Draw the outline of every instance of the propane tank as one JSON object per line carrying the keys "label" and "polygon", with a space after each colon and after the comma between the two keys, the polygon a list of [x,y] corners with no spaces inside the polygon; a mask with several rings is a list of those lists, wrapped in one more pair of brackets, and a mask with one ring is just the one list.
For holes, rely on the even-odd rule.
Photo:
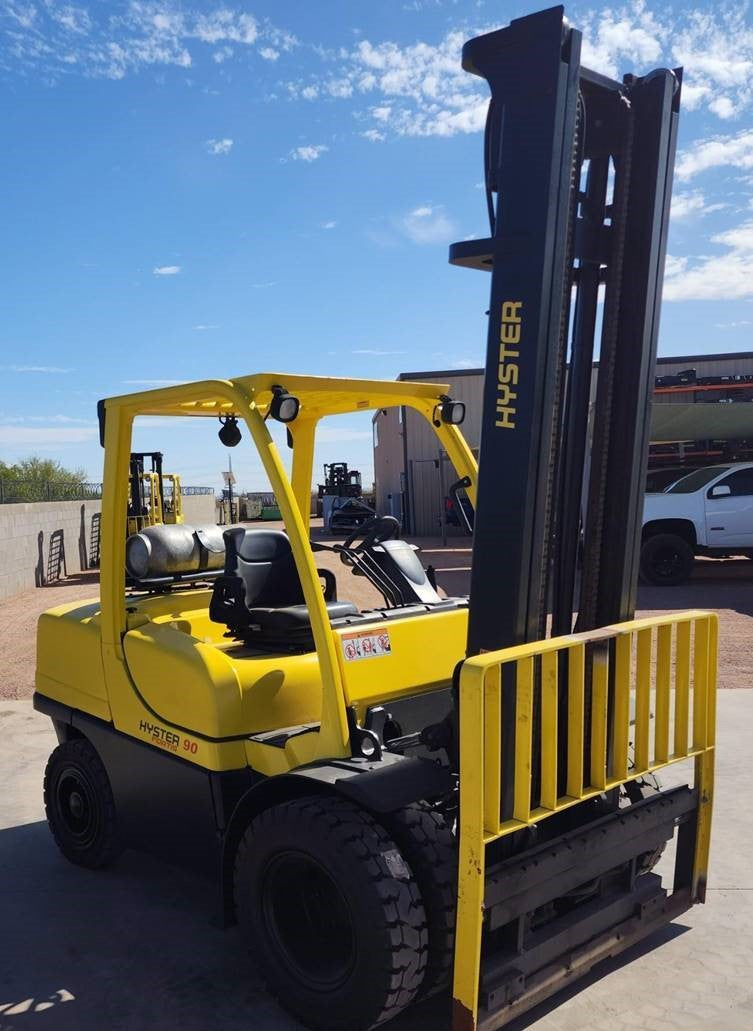
{"label": "propane tank", "polygon": [[225,548],[223,537],[223,527],[213,525],[200,527],[194,527],[184,524],[147,526],[141,532],[128,536],[126,543],[126,566],[129,576],[139,580],[176,576],[220,569],[224,568]]}

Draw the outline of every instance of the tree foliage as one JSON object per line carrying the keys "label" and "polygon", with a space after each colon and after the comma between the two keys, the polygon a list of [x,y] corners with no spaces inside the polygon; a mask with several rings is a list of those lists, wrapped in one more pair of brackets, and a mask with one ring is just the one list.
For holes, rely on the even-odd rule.
{"label": "tree foliage", "polygon": [[0,501],[38,501],[76,499],[85,495],[84,485],[87,476],[83,469],[70,469],[53,459],[31,456],[10,465],[0,460]]}
{"label": "tree foliage", "polygon": [[68,469],[59,462],[53,459],[32,456],[10,465],[0,461],[0,476],[5,480],[22,480],[36,482],[47,482],[55,484],[80,484],[86,481],[86,472],[81,469]]}

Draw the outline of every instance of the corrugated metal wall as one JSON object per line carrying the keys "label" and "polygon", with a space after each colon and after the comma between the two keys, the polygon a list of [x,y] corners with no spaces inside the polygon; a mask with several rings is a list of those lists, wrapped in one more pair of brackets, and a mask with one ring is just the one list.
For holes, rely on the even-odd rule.
{"label": "corrugated metal wall", "polygon": [[401,519],[401,480],[404,469],[403,430],[400,411],[397,407],[377,411],[372,420],[374,436],[374,461],[376,496],[376,510],[381,514],[392,514]]}
{"label": "corrugated metal wall", "polygon": [[[410,410],[406,412],[404,431],[410,501],[409,528],[414,535],[438,535],[441,529],[442,509],[447,489],[456,478],[454,470],[444,454],[440,455],[439,442],[431,427],[424,418]],[[471,448],[478,448],[481,428],[481,401],[484,375],[478,370],[469,371],[402,375],[401,379],[421,380],[448,384],[448,394],[455,400],[466,402],[466,415],[461,429]],[[440,457],[443,463],[440,477]]]}

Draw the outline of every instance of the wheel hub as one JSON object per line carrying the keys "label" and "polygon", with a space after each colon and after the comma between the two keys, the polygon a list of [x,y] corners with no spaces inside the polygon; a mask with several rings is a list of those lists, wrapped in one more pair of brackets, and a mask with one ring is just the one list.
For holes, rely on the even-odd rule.
{"label": "wheel hub", "polygon": [[320,991],[324,988],[334,988],[346,981],[355,961],[355,937],[351,914],[346,900],[330,873],[312,857],[300,852],[288,852],[275,856],[269,863],[265,874],[262,898],[263,916],[270,937],[281,959],[303,982]]}
{"label": "wheel hub", "polygon": [[65,830],[77,847],[85,848],[95,839],[99,823],[99,817],[94,792],[81,771],[74,767],[68,767],[61,772],[56,785],[56,795],[57,809]]}

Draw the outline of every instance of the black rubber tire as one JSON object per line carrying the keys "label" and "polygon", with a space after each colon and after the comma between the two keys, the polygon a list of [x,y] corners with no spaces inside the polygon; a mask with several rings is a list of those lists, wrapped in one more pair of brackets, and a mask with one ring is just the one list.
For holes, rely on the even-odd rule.
{"label": "black rubber tire", "polygon": [[664,533],[649,537],[642,545],[640,557],[640,571],[642,579],[646,582],[658,586],[676,586],[685,582],[692,571],[695,559],[693,550],[686,540],[674,534]]}
{"label": "black rubber tire", "polygon": [[424,902],[429,936],[429,952],[425,976],[419,992],[420,998],[448,988],[453,968],[457,894],[457,842],[444,817],[425,803],[417,803],[390,814],[384,818],[385,827],[397,844],[412,870]]}
{"label": "black rubber tire", "polygon": [[115,804],[107,773],[94,747],[86,739],[75,739],[60,744],[51,754],[46,767],[44,779],[44,802],[48,825],[55,841],[63,855],[72,863],[92,869],[105,867],[115,860],[122,850],[118,834]]}
{"label": "black rubber tire", "polygon": [[[395,1016],[413,1001],[422,983],[428,956],[428,937],[424,907],[412,873],[393,840],[371,816],[346,799],[317,795],[273,807],[252,820],[236,853],[234,880],[237,920],[270,990],[284,1007],[310,1027],[335,1031],[366,1031]],[[303,864],[296,877],[285,877],[285,864]],[[331,963],[336,973],[321,972]]]}

